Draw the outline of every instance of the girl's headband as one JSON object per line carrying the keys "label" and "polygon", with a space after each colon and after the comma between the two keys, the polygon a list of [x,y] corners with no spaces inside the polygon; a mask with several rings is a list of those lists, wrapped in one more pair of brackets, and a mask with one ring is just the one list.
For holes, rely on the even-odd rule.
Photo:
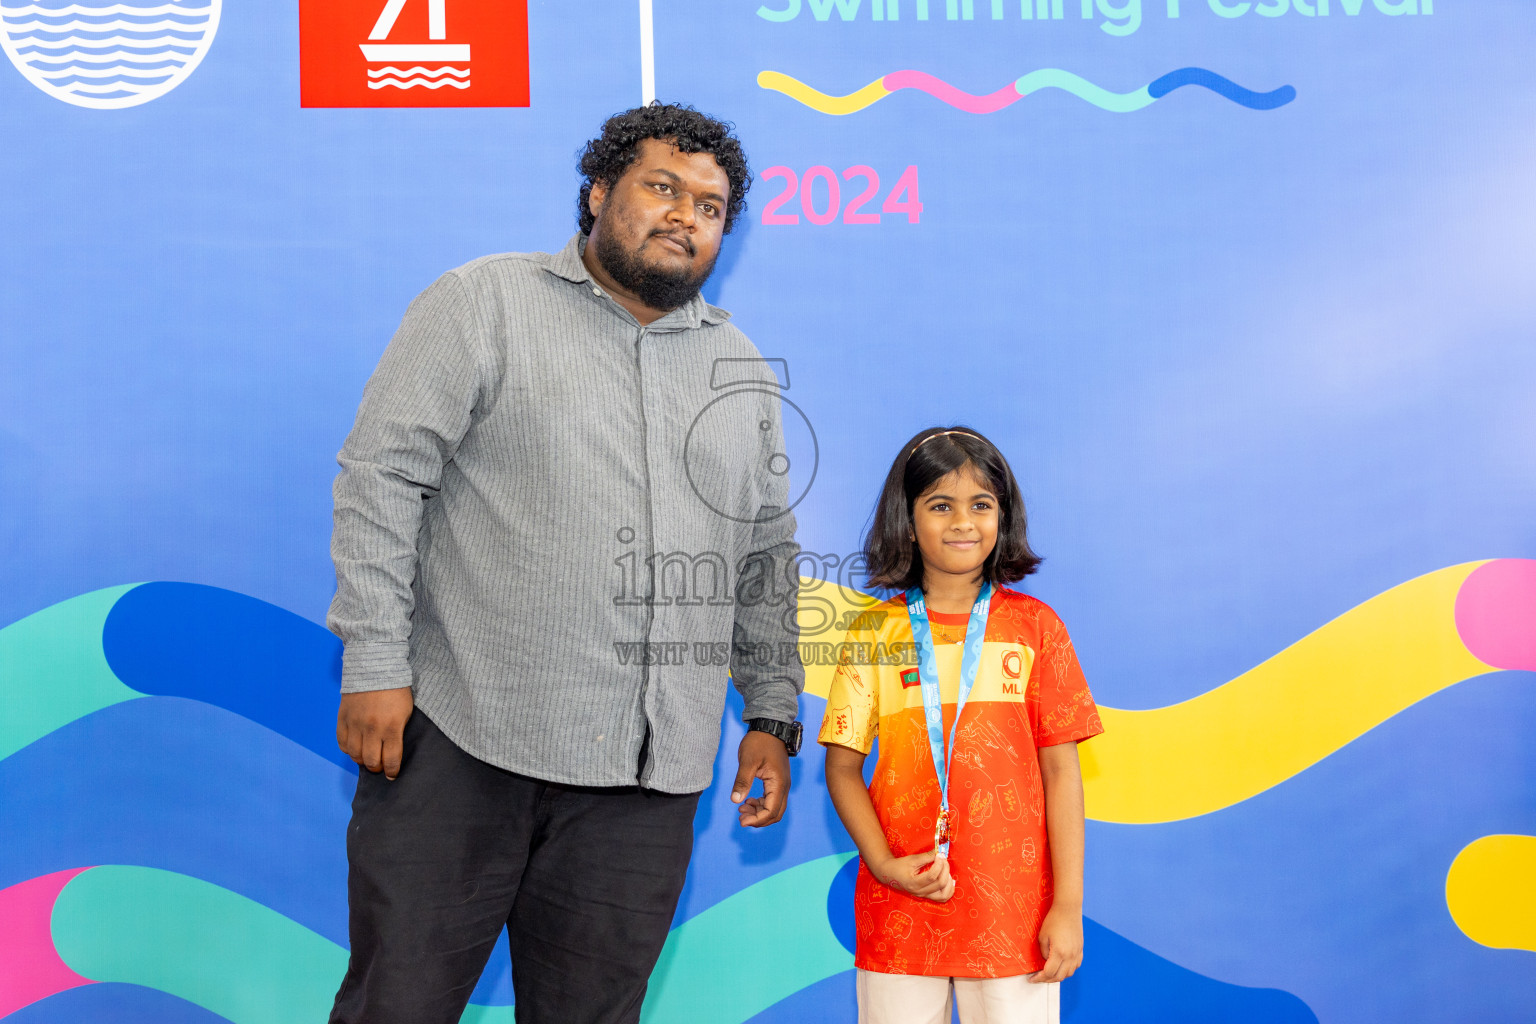
{"label": "girl's headband", "polygon": [[928,441],[940,436],[955,435],[969,436],[980,440],[979,436],[971,432],[962,430],[950,429],[937,432],[929,435],[917,443],[909,454],[909,458],[919,448]]}

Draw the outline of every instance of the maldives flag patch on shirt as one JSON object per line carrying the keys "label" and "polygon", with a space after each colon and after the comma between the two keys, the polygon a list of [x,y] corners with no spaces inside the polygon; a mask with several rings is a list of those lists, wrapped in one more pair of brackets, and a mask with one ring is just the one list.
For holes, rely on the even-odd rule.
{"label": "maldives flag patch on shirt", "polygon": [[920,685],[920,674],[917,668],[903,670],[900,674],[900,676],[903,687],[912,687]]}

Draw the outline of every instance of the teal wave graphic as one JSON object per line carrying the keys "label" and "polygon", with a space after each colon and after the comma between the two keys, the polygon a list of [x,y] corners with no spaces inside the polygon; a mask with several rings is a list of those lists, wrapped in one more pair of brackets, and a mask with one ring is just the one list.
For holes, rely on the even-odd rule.
{"label": "teal wave graphic", "polygon": [[[262,904],[217,885],[179,873],[143,866],[109,865],[83,870],[60,891],[52,913],[52,935],[58,955],[70,969],[93,981],[135,984],[177,996],[238,1024],[281,1024],[326,1018],[349,955],[344,948]],[[685,1020],[698,1024],[738,1024],[800,990],[852,967],[852,957],[834,935],[825,911],[826,891],[851,854],[836,854],[798,865],[748,887],[672,930],[656,968],[641,1017],[648,1024]],[[513,1007],[471,1004],[460,1024],[512,1024]],[[772,969],[756,969],[756,951],[772,951]],[[744,930],[754,938],[749,948],[739,941]]]}

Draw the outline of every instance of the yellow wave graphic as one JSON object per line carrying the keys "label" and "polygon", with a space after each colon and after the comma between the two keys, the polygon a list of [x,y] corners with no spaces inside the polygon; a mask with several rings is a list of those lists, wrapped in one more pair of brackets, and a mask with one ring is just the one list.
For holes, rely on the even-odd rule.
{"label": "yellow wave graphic", "polygon": [[1446,879],[1446,902],[1455,924],[1473,941],[1488,947],[1536,951],[1536,836],[1504,834],[1484,836],[1465,847],[1453,861]]}
{"label": "yellow wave graphic", "polygon": [[1446,568],[1406,582],[1362,603],[1232,681],[1182,703],[1143,712],[1101,708],[1106,733],[1082,745],[1087,814],[1097,820],[1130,823],[1167,822],[1209,813],[1247,799],[1299,773],[1412,704],[1452,684],[1494,669],[1469,653],[1456,630],[1455,600],[1463,582],[1481,562]]}
{"label": "yellow wave graphic", "polygon": [[[1496,669],[1470,653],[1456,630],[1456,596],[1469,575],[1485,562],[1470,562],[1418,577],[1365,601],[1237,678],[1187,701],[1157,709],[1134,711],[1100,706],[1106,732],[1081,745],[1087,816],[1099,821],[1146,824],[1180,820],[1220,810],[1265,791],[1306,769],[1416,702],[1458,682]],[[808,581],[801,593],[842,611],[868,607],[869,597],[844,588]],[[807,691],[825,697],[834,665],[807,664]]]}
{"label": "yellow wave graphic", "polygon": [[803,104],[823,113],[834,115],[845,115],[854,113],[867,107],[890,94],[890,90],[883,85],[883,78],[877,79],[855,92],[839,97],[831,96],[808,86],[794,78],[779,72],[763,71],[758,76],[757,81],[760,87],[778,91]]}

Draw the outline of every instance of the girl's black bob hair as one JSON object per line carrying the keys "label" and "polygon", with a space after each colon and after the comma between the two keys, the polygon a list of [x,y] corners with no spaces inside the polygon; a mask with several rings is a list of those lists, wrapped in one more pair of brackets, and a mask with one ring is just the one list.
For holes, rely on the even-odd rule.
{"label": "girl's black bob hair", "polygon": [[1000,518],[996,545],[981,569],[982,577],[997,586],[1013,583],[1036,571],[1042,560],[1028,545],[1026,513],[1022,496],[1007,461],[995,445],[979,433],[965,426],[927,428],[904,444],[886,478],[864,546],[869,585],[903,591],[922,584],[923,564],[916,542],[911,539],[914,503],[940,479],[969,463],[998,498]]}

